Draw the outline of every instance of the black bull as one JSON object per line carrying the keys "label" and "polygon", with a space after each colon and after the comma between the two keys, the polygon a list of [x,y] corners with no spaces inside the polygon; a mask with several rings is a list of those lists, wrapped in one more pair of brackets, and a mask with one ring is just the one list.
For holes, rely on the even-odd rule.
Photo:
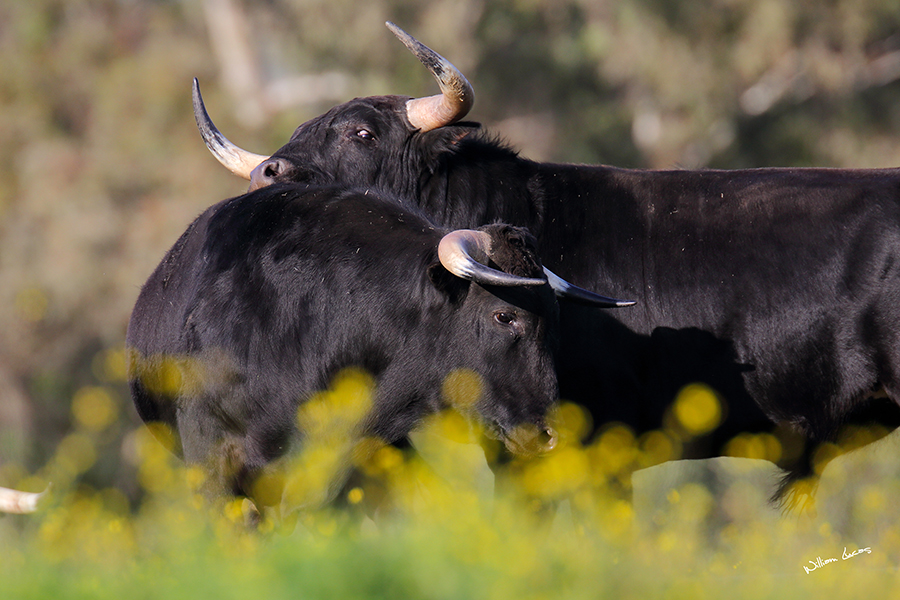
{"label": "black bull", "polygon": [[[268,464],[284,456],[306,432],[298,429],[297,409],[347,367],[362,367],[373,377],[376,392],[354,435],[395,443],[430,414],[446,408],[456,397],[458,410],[482,417],[489,434],[501,440],[515,453],[529,454],[553,447],[557,434],[544,419],[558,396],[552,352],[558,337],[558,307],[529,233],[520,228],[497,224],[445,233],[417,214],[366,191],[278,184],[214,205],[196,219],[167,254],[141,290],[127,333],[132,398],[143,421],[171,426],[186,462],[205,468],[209,495],[254,494],[253,483]],[[460,377],[475,378],[473,397],[461,399],[451,388]],[[582,299],[604,304],[608,299],[579,290]]]}
{"label": "black bull", "polygon": [[[786,169],[652,171],[529,161],[484,134],[476,124],[459,122],[473,102],[472,87],[450,63],[389,23],[396,34],[435,75],[443,93],[427,98],[384,96],[355,99],[299,126],[288,143],[269,157],[248,153],[228,142],[209,121],[195,82],[195,114],[207,144],[220,161],[256,189],[277,182],[338,182],[387,190],[405,204],[417,206],[442,226],[456,228],[501,221],[528,227],[535,234],[542,262],[577,284],[637,300],[637,307],[610,313],[563,306],[559,376],[562,395],[588,406],[597,424],[617,419],[640,431],[658,427],[679,386],[694,380],[711,384],[726,404],[726,417],[711,450],[737,431],[767,427],[770,421],[788,425],[813,441],[834,440],[846,423],[875,405],[886,423],[895,426],[900,386],[900,170]],[[868,402],[874,390],[891,402]]]}

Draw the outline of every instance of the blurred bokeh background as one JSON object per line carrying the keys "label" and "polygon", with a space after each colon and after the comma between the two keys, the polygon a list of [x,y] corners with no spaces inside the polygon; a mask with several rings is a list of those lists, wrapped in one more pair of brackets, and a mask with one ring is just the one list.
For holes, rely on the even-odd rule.
{"label": "blurred bokeh background", "polygon": [[470,118],[481,122],[533,159],[659,168],[790,166],[900,167],[900,7],[895,0],[503,0],[366,0],[0,0],[0,485],[13,485],[48,462],[60,448],[79,448],[78,431],[90,431],[93,455],[72,469],[85,483],[136,493],[133,431],[139,426],[124,385],[123,343],[127,321],[141,284],[190,221],[206,206],[247,188],[211,158],[195,129],[190,102],[190,78],[199,77],[211,116],[231,140],[256,153],[274,152],[300,123],[355,95],[435,93],[435,82],[382,24],[390,19],[451,60],[472,81],[478,98]]}

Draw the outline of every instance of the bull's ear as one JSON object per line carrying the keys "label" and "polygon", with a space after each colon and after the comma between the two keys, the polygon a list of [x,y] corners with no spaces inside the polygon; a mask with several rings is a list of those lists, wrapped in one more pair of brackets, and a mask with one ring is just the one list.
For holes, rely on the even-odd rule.
{"label": "bull's ear", "polygon": [[457,305],[465,299],[469,288],[469,282],[456,276],[451,273],[439,262],[435,262],[427,268],[427,275],[434,286],[443,294],[447,296],[451,304]]}

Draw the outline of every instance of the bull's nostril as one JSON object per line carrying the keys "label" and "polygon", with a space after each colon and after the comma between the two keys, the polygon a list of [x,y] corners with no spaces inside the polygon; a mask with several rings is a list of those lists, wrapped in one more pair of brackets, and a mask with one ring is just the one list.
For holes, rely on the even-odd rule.
{"label": "bull's nostril", "polygon": [[271,163],[266,166],[264,173],[265,176],[273,179],[279,175],[281,170],[280,163]]}
{"label": "bull's nostril", "polygon": [[548,427],[543,430],[541,434],[541,444],[545,452],[552,450],[556,447],[558,441],[558,437],[557,432],[552,428]]}
{"label": "bull's nostril", "polygon": [[271,158],[264,161],[251,171],[249,191],[253,191],[270,185],[285,174],[288,169],[288,165],[283,159],[277,158]]}

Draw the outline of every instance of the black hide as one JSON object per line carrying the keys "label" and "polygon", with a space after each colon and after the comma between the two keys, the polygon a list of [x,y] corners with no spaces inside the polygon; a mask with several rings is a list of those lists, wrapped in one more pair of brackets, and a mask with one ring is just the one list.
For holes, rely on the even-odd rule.
{"label": "black hide", "polygon": [[[175,430],[186,462],[205,466],[212,477],[208,486],[213,494],[251,493],[251,484],[264,466],[285,453],[302,432],[297,430],[297,409],[345,367],[361,367],[375,378],[375,402],[359,434],[393,442],[404,437],[424,416],[448,407],[441,386],[448,374],[461,369],[478,374],[483,392],[474,407],[490,431],[516,450],[540,441],[546,412],[558,396],[552,354],[558,331],[558,309],[550,286],[506,288],[483,287],[450,275],[437,260],[437,246],[445,232],[420,216],[370,192],[280,184],[219,203],[200,215],[172,248],[143,287],[129,324],[130,383],[137,410],[146,422],[163,422]],[[504,225],[481,227],[491,235],[495,268],[524,277],[544,277],[531,235],[521,229]],[[176,385],[165,384],[165,369],[177,371]]]}
{"label": "black hide", "polygon": [[422,133],[411,128],[403,113],[404,96],[354,99],[300,126],[289,141],[269,159],[277,168],[257,173],[255,186],[278,181],[340,182],[390,191],[404,205],[416,206],[444,227],[470,227],[498,221],[527,227],[535,234],[543,263],[574,284],[612,296],[637,300],[636,307],[611,311],[590,310],[564,305],[559,378],[563,394],[590,408],[596,424],[619,418],[640,432],[657,423],[681,384],[695,380],[710,383],[726,403],[730,419],[724,432],[759,429],[769,422],[789,424],[811,440],[833,440],[875,389],[883,389],[892,401],[882,421],[895,427],[900,384],[900,170],[784,169],[658,171],[532,162],[484,135],[475,124],[457,124]]}

